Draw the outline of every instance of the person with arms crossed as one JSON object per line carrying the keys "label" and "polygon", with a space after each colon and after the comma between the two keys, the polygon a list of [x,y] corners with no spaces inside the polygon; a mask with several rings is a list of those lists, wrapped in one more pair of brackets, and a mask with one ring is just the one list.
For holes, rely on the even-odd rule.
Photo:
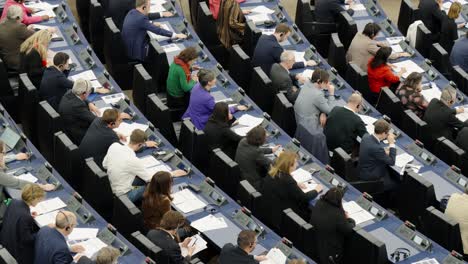
{"label": "person with arms crossed", "polygon": [[237,242],[236,246],[231,243],[224,245],[219,256],[219,264],[234,264],[232,263],[241,264],[258,264],[259,262],[267,260],[267,256],[263,255],[256,256],[250,255],[254,250],[257,244],[257,235],[255,231],[249,230],[242,230],[238,235]]}

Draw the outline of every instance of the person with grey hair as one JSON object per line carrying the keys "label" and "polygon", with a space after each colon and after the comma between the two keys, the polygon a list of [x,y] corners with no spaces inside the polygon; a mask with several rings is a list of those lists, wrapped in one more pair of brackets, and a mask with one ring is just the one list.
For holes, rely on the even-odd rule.
{"label": "person with grey hair", "polygon": [[273,64],[271,68],[270,74],[270,78],[272,82],[274,88],[276,92],[283,91],[287,91],[286,97],[293,105],[299,93],[299,88],[293,82],[305,83],[305,78],[300,74],[292,74],[288,71],[294,67],[292,66],[296,63],[295,60],[294,51],[286,50],[282,52],[280,58],[281,62]]}
{"label": "person with grey hair", "polygon": [[87,257],[80,254],[76,255],[74,259],[77,264],[117,264],[118,259],[120,255],[120,251],[117,249],[111,246],[106,246],[101,249],[97,252],[95,256],[95,260],[93,260]]}
{"label": "person with grey hair", "polygon": [[[195,127],[199,130],[203,130],[209,118],[213,111],[215,104],[214,97],[210,93],[211,89],[216,86],[216,77],[213,71],[205,69],[201,69],[198,74],[198,78],[199,82],[193,88],[191,92],[189,105],[187,109],[182,118],[190,118]],[[230,107],[230,112],[233,113],[239,110],[247,110],[247,107],[243,105],[239,105],[235,107]]]}
{"label": "person with grey hair", "polygon": [[65,93],[60,102],[58,111],[61,116],[65,131],[65,132],[75,144],[79,145],[88,128],[97,116],[100,116],[100,111],[93,103],[86,101],[93,88],[89,80],[79,79],[74,82],[72,89]]}
{"label": "person with grey hair", "polygon": [[6,12],[6,18],[0,24],[0,56],[3,60],[8,68],[15,70],[19,70],[20,64],[20,47],[23,42],[28,38],[34,34],[34,31],[30,30],[21,22],[23,17],[23,13],[21,7],[17,5],[11,5]]}
{"label": "person with grey hair", "polygon": [[442,136],[452,141],[454,140],[454,135],[456,131],[468,126],[468,121],[462,122],[455,115],[464,112],[464,108],[460,107],[456,109],[451,108],[457,99],[457,93],[456,89],[448,85],[441,93],[440,100],[435,98],[431,100],[422,119],[427,123],[430,137],[429,147],[434,144],[436,139]]}

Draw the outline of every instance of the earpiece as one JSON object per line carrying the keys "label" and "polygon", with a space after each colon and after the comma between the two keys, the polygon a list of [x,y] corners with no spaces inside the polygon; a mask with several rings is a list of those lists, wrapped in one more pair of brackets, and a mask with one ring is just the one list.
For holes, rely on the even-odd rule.
{"label": "earpiece", "polygon": [[65,219],[65,226],[61,226],[57,225],[58,226],[56,227],[63,228],[67,231],[69,231],[71,228],[69,220],[67,216],[63,211],[59,211],[59,213],[63,214],[63,215]]}

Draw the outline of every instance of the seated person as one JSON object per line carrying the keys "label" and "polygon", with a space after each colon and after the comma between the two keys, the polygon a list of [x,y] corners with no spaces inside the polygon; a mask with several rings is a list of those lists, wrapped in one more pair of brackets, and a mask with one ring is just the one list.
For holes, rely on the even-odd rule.
{"label": "seated person", "polygon": [[21,200],[13,199],[7,208],[2,223],[3,227],[0,234],[0,242],[19,263],[32,264],[34,259],[34,244],[36,235],[39,230],[33,218],[30,207],[36,206],[39,202],[43,201],[46,195],[42,188],[35,184],[26,184],[22,191]]}
{"label": "seated person", "polygon": [[[121,30],[126,16],[129,11],[135,8],[135,0],[121,0],[117,1],[108,1],[108,3],[105,11],[106,17],[111,17],[117,27]],[[154,12],[148,13],[149,20],[153,20],[158,19],[164,17],[170,17],[174,15],[173,13],[165,11],[166,12]]]}
{"label": "seated person", "polygon": [[[216,86],[216,78],[215,74],[211,71],[206,69],[201,69],[198,73],[198,77],[199,83],[196,84],[191,92],[189,106],[181,118],[190,118],[195,127],[199,130],[203,130],[207,122],[209,117],[212,113],[215,105],[214,97],[210,93],[211,89]],[[231,107],[229,112],[233,113],[239,110],[243,111],[247,109],[247,107],[242,105],[238,105],[237,107]]]}
{"label": "seated person", "polygon": [[329,264],[344,263],[343,258],[345,242],[345,238],[351,234],[355,225],[355,221],[349,217],[348,213],[343,208],[342,201],[344,194],[344,190],[341,188],[333,187],[326,192],[316,203],[312,210],[310,222],[315,228],[317,243],[317,251],[319,254],[320,263],[331,263]]}
{"label": "seated person", "polygon": [[363,101],[362,96],[358,93],[353,93],[348,99],[347,105],[343,107],[339,106],[334,107],[332,111],[329,114],[323,132],[326,137],[328,149],[332,151],[339,147],[349,154],[353,152],[358,137],[361,139],[367,133],[366,126],[362,120],[357,114],[362,106]]}
{"label": "seated person", "polygon": [[172,176],[171,173],[163,171],[158,171],[152,178],[143,194],[142,210],[144,223],[146,228],[151,229],[155,229],[160,227],[160,223],[162,218],[164,214],[171,210],[171,202],[173,199],[171,196],[171,192],[173,184]]}
{"label": "seated person", "polygon": [[237,245],[235,247],[233,244],[229,243],[223,246],[218,260],[219,264],[231,264],[235,263],[242,264],[256,264],[263,261],[267,260],[267,257],[263,255],[257,256],[250,255],[254,250],[256,246],[257,242],[257,236],[255,231],[249,230],[242,230],[238,235],[237,241]]}
{"label": "seated person", "polygon": [[[153,141],[148,141],[145,132],[139,129],[136,129],[131,133],[128,145],[123,145],[118,142],[112,144],[109,148],[102,164],[107,171],[112,191],[117,196],[126,194],[131,201],[137,203],[142,200],[145,189],[144,183],[149,182],[153,176],[146,169],[144,162],[136,156],[135,152],[139,151],[143,147],[156,147],[157,143]],[[176,170],[172,172],[172,176],[176,177],[186,175],[186,172],[182,170]],[[137,175],[143,182],[134,181]]]}
{"label": "seated person", "polygon": [[96,260],[94,261],[85,256],[79,254],[80,256],[74,258],[76,263],[79,264],[116,264],[120,255],[120,251],[117,249],[111,246],[107,246],[102,248],[96,253]]}
{"label": "seated person", "polygon": [[467,153],[468,153],[468,128],[466,127],[462,129],[459,132],[455,141],[455,143],[458,147],[462,149]]}
{"label": "seated person", "polygon": [[449,199],[445,213],[448,216],[456,222],[459,223],[460,230],[463,247],[463,253],[466,257],[468,254],[468,196],[468,190],[466,188],[464,193],[453,193]]}
{"label": "seated person", "polygon": [[413,72],[404,80],[403,84],[398,87],[395,93],[399,98],[404,108],[407,109],[412,110],[418,117],[422,118],[427,107],[428,103],[423,94],[421,93],[422,89],[422,73]]}
{"label": "seated person", "polygon": [[34,10],[33,8],[29,8],[24,5],[25,0],[6,0],[3,11],[0,21],[3,21],[7,15],[7,11],[10,6],[17,6],[21,8],[22,13],[22,17],[21,22],[26,25],[37,23],[49,20],[49,16],[48,15],[36,16],[29,16],[33,13],[35,13],[40,10]]}
{"label": "seated person", "polygon": [[89,80],[77,79],[73,85],[72,89],[66,92],[60,101],[58,111],[61,116],[65,132],[78,147],[81,141],[89,127],[96,117],[100,115],[100,111],[93,103],[86,101],[93,88]]}
{"label": "seated person", "polygon": [[198,81],[198,77],[194,74],[191,73],[191,67],[198,57],[195,47],[188,47],[180,52],[179,55],[175,56],[174,59],[169,68],[168,75],[166,83],[167,91],[167,103],[170,108],[184,108],[184,110],[187,108],[190,96],[190,93],[193,87]]}
{"label": "seated person", "polygon": [[[312,75],[311,83],[306,83],[301,89],[294,105],[296,123],[301,125],[311,133],[313,134],[317,131],[321,132],[326,120],[326,115],[328,115],[336,103],[334,94],[335,92],[335,88],[329,81],[329,75],[327,71],[320,69],[315,69]],[[328,90],[328,98],[325,97],[323,90]]]}
{"label": "seated person", "polygon": [[77,219],[75,213],[60,210],[57,214],[54,227],[46,226],[42,227],[36,235],[34,257],[34,264],[39,264],[46,263],[55,264],[64,263],[68,264],[73,262],[72,253],[82,253],[85,249],[80,245],[73,245],[69,247],[67,243],[67,238],[73,231],[77,224]]}
{"label": "seated person", "polygon": [[388,65],[388,60],[393,50],[389,47],[381,47],[377,52],[375,56],[369,60],[367,69],[369,86],[371,93],[370,103],[375,104],[379,96],[382,87],[387,87],[391,88],[399,84],[401,76],[406,72],[406,68],[401,68],[401,69],[396,76],[392,71],[391,66]]}
{"label": "seated person", "polygon": [[444,12],[440,9],[442,9],[443,0],[420,0],[418,8],[418,17],[424,24],[431,33],[432,39],[434,43],[439,41],[441,30],[442,21],[444,20],[445,16]]}
{"label": "seated person", "polygon": [[114,143],[127,140],[125,136],[114,131],[113,129],[118,128],[123,119],[130,119],[129,115],[125,113],[120,113],[115,109],[106,109],[101,118],[95,118],[89,127],[79,146],[79,151],[81,159],[83,160],[90,157],[93,157],[96,164],[102,167],[102,162],[110,146]]}
{"label": "seated person", "polygon": [[[379,119],[374,125],[374,135],[367,134],[363,136],[360,145],[358,170],[359,172],[359,178],[364,181],[384,180],[383,181],[385,191],[391,191],[395,189],[397,184],[390,176],[387,166],[391,166],[395,165],[396,156],[395,137],[390,131],[390,124],[383,119]],[[382,142],[385,138],[389,144],[388,150]]]}
{"label": "seated person", "polygon": [[[271,69],[273,64],[281,62],[281,55],[284,51],[283,47],[279,44],[287,40],[291,33],[291,28],[286,24],[282,23],[275,27],[275,32],[271,35],[264,34],[260,36],[257,42],[253,55],[251,64],[255,67],[261,67],[266,75],[270,76]],[[314,66],[318,63],[312,60],[310,60],[305,63],[301,62],[297,62],[293,64],[292,69],[298,68],[302,68],[308,66]]]}
{"label": "seated person", "polygon": [[150,8],[150,0],[136,0],[136,8],[129,11],[126,16],[122,28],[122,39],[127,49],[127,55],[129,59],[144,62],[146,59],[149,41],[147,35],[147,31],[153,32],[155,34],[173,38],[186,38],[187,36],[183,34],[177,34],[166,30],[152,23],[149,19],[148,15]]}
{"label": "seated person", "polygon": [[268,171],[273,161],[266,157],[265,154],[271,154],[277,151],[280,146],[278,145],[273,148],[260,148],[266,141],[266,131],[262,126],[257,126],[249,131],[244,139],[241,140],[237,148],[235,160],[238,164],[244,179],[248,181],[252,186],[258,190],[260,190],[262,186],[264,176]]}
{"label": "seated person", "polygon": [[[177,234],[177,230],[182,227],[185,223],[185,217],[180,213],[176,211],[167,211],[163,216],[161,220],[159,228],[150,230],[147,235],[148,239],[163,250],[164,254],[169,258],[169,263],[176,264],[189,264],[192,256],[196,246],[189,246],[191,239],[190,237],[186,238],[183,242],[179,244],[179,237]],[[181,247],[186,248],[188,253],[186,257],[184,258],[181,253]]]}
{"label": "seated person", "polygon": [[6,13],[5,19],[2,18],[2,22],[0,24],[0,57],[4,62],[6,66],[10,69],[19,70],[20,66],[20,47],[23,42],[27,39],[34,34],[34,31],[28,29],[25,25],[21,23],[23,16],[22,10],[20,6],[16,5],[12,5],[8,8],[5,7],[3,12]]}
{"label": "seated person", "polygon": [[450,54],[455,41],[458,39],[458,34],[457,29],[465,26],[465,23],[457,25],[455,21],[457,20],[459,16],[462,9],[462,5],[458,2],[453,2],[450,7],[447,16],[444,15],[444,19],[442,21],[441,31],[440,35],[440,39],[439,44]]}
{"label": "seated person", "polygon": [[246,11],[242,11],[237,0],[223,0],[219,8],[219,13],[217,21],[217,31],[218,37],[220,41],[227,50],[233,46],[231,45],[239,44],[242,42],[245,26],[246,25],[245,20],[244,13],[249,13]]}
{"label": "seated person", "polygon": [[[350,45],[346,54],[346,61],[349,63],[353,63],[360,67],[365,73],[367,70],[367,64],[370,59],[375,56],[380,47],[387,46],[386,42],[377,42],[375,39],[381,30],[379,25],[375,23],[367,23],[362,33],[357,33],[353,39]],[[406,57],[410,54],[403,52],[399,53],[392,53],[388,59],[396,59],[400,57]]]}
{"label": "seated person", "polygon": [[47,59],[48,47],[50,43],[52,36],[52,32],[46,29],[44,29],[35,33],[30,37],[23,42],[20,47],[20,66],[19,73],[26,73],[34,86],[35,86],[37,90],[40,86],[43,75],[44,70],[47,65]]}
{"label": "seated person", "polygon": [[229,110],[228,104],[224,102],[219,102],[215,104],[215,105],[212,113],[206,125],[205,124],[204,132],[206,136],[207,144],[210,152],[206,155],[210,155],[212,150],[216,148],[220,148],[223,152],[232,158],[234,157],[236,149],[242,137],[237,134],[231,130],[230,121],[233,118]]}
{"label": "seated person", "polygon": [[309,201],[315,199],[322,190],[323,188],[321,184],[318,184],[315,190],[304,193],[302,189],[307,187],[302,184],[298,184],[290,174],[297,169],[297,154],[289,151],[283,151],[275,161],[264,180],[262,194],[265,200],[270,204],[275,206],[270,208],[267,219],[272,222],[268,225],[279,230],[283,210],[290,208],[297,214],[305,219],[310,214],[308,209]]}
{"label": "seated person", "polygon": [[455,88],[449,86],[444,88],[441,94],[440,100],[435,98],[431,100],[428,106],[424,115],[423,119],[427,124],[431,137],[431,144],[435,143],[436,139],[442,136],[454,142],[454,137],[455,129],[461,130],[463,128],[468,126],[468,121],[463,122],[459,120],[455,115],[464,112],[464,107],[460,107],[456,109],[452,109],[453,104],[455,104],[457,96],[457,92]]}
{"label": "seated person", "polygon": [[467,31],[465,36],[463,38],[463,36],[457,41],[455,43],[450,54],[450,60],[451,64],[455,66],[457,65],[461,67],[465,72],[468,72],[468,31]]}
{"label": "seated person", "polygon": [[273,64],[270,74],[273,87],[276,92],[282,91],[286,91],[286,97],[293,105],[296,100],[299,93],[299,88],[294,85],[294,83],[297,79],[300,83],[305,83],[305,78],[303,78],[301,74],[290,74],[289,70],[291,69],[295,63],[295,57],[293,51],[284,51],[281,55],[281,62]]}
{"label": "seated person", "polygon": [[[315,0],[315,16],[317,22],[328,23],[338,23],[338,18],[341,12],[346,10],[344,9],[345,0]],[[352,9],[353,5],[353,0],[346,0],[346,4],[350,4],[350,8],[346,11],[351,17],[354,13],[354,10]]]}

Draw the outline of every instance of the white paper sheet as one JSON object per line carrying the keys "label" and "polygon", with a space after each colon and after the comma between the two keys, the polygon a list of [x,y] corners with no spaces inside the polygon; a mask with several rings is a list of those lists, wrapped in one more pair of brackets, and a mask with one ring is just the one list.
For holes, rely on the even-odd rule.
{"label": "white paper sheet", "polygon": [[310,79],[312,78],[312,75],[314,71],[315,70],[307,69],[302,72],[302,76]]}
{"label": "white paper sheet", "polygon": [[194,194],[189,190],[188,189],[184,189],[184,190],[177,192],[173,194],[173,199],[172,203],[184,213],[188,213],[196,210],[204,208],[207,204],[202,201]]}
{"label": "white paper sheet", "polygon": [[420,92],[429,103],[432,99],[437,98],[435,99],[440,99],[441,93],[440,89],[436,86],[434,87],[429,88],[431,89],[424,89]]}
{"label": "white paper sheet", "polygon": [[98,238],[87,239],[86,241],[75,244],[75,245],[79,245],[83,246],[85,250],[82,254],[88,257],[88,258],[92,258],[92,256],[96,254],[100,249],[107,246],[103,241]]}
{"label": "white paper sheet", "polygon": [[163,4],[157,3],[153,4],[153,2],[150,6],[150,12],[152,13],[161,12],[168,11],[161,5]]}
{"label": "white paper sheet", "polygon": [[34,13],[34,16],[42,16],[47,15],[51,18],[55,18],[56,16],[53,10],[47,9],[48,10],[44,10]]}
{"label": "white paper sheet", "polygon": [[253,21],[254,23],[263,22],[271,19],[270,18],[267,14],[259,13],[261,14],[247,15],[246,14],[246,19],[249,20]]}
{"label": "white paper sheet", "polygon": [[102,99],[106,104],[110,104],[119,102],[121,99],[125,99],[125,95],[122,93],[114,93],[116,94],[107,95],[102,97]]}
{"label": "white paper sheet", "polygon": [[43,201],[39,203],[34,207],[31,207],[31,212],[35,212],[39,215],[40,215],[53,211],[66,207],[66,205],[60,198],[56,197],[48,200]]}
{"label": "white paper sheet", "polygon": [[373,125],[377,120],[378,119],[365,115],[358,114],[358,115],[366,125],[366,129],[368,133],[372,135],[374,132],[374,125]]}
{"label": "white paper sheet", "polygon": [[[194,255],[207,248],[207,242],[198,234],[191,237],[191,242],[190,240],[189,246],[195,246],[195,251],[194,249],[193,255]],[[188,249],[184,247],[180,246],[182,256],[185,257],[188,255]]]}
{"label": "white paper sheet", "polygon": [[237,127],[233,129],[234,132],[240,136],[246,136],[247,134],[253,127],[239,126],[241,127]]}
{"label": "white paper sheet", "polygon": [[36,183],[38,180],[35,176],[28,172],[28,173],[17,176],[18,179],[26,181],[33,183]]}
{"label": "white paper sheet", "polygon": [[159,165],[147,168],[144,169],[149,173],[147,174],[154,175],[156,173],[161,171],[170,172],[172,171],[171,167],[168,167],[170,166],[163,164],[161,164]]}
{"label": "white paper sheet", "polygon": [[467,119],[468,121],[468,105],[464,105],[462,106],[464,109],[464,113],[457,114],[456,116],[460,121],[465,122]]}
{"label": "white paper sheet", "polygon": [[398,167],[403,168],[407,165],[406,164],[414,160],[414,157],[411,155],[407,153],[401,153],[403,154],[399,154],[396,156],[395,165]]}
{"label": "white paper sheet", "polygon": [[397,44],[396,45],[392,45],[391,47],[392,49],[392,53],[400,53],[405,51],[401,48],[401,46]]}
{"label": "white paper sheet", "polygon": [[275,29],[271,28],[262,28],[260,29],[263,35],[270,35],[274,34]]}
{"label": "white paper sheet", "polygon": [[[354,4],[352,7],[353,10],[356,11],[362,11],[366,10],[366,7],[362,4]],[[349,5],[345,5],[345,9],[348,10],[351,6]]]}
{"label": "white paper sheet", "polygon": [[299,168],[291,173],[291,174],[296,182],[300,183],[312,180],[312,178],[311,174],[307,171],[301,168]]}
{"label": "white paper sheet", "polygon": [[259,263],[261,264],[285,264],[287,260],[287,258],[282,252],[282,251],[277,248],[272,248],[268,253],[266,256],[267,258],[268,259]]}
{"label": "white paper sheet", "polygon": [[[56,31],[60,30],[56,27],[47,26],[43,25],[34,24],[32,25],[34,29],[38,29],[41,30],[46,29],[50,30],[55,29]],[[60,36],[56,33],[53,33],[52,38],[56,38]]]}
{"label": "white paper sheet", "polygon": [[115,132],[120,133],[125,136],[127,137],[131,135],[131,134],[134,130],[139,129],[143,131],[146,131],[149,127],[148,125],[144,124],[135,123],[135,122],[129,124],[129,123],[122,122],[119,126],[119,127],[114,129]]}
{"label": "white paper sheet", "polygon": [[192,222],[191,225],[193,227],[199,231],[201,232],[205,232],[210,230],[214,230],[218,229],[227,228],[228,226],[225,221],[223,217],[215,217],[215,216],[211,214],[207,216]]}
{"label": "white paper sheet", "polygon": [[90,80],[96,80],[97,78],[93,71],[91,70],[87,70],[69,77],[72,81],[75,81],[79,79]]}
{"label": "white paper sheet", "polygon": [[58,215],[59,210],[57,210],[37,216],[34,219],[40,228],[41,227],[45,226],[49,224],[54,224],[56,219],[57,213]]}
{"label": "white paper sheet", "polygon": [[356,225],[358,225],[365,222],[376,218],[366,210],[365,210],[354,201],[349,201],[351,202],[347,202],[343,203],[343,207],[346,212],[348,212],[349,217],[353,219],[356,223]]}
{"label": "white paper sheet", "polygon": [[[170,39],[170,37],[162,36],[163,35],[158,35],[152,32],[148,31],[147,31],[151,39],[156,39],[158,42]],[[172,31],[171,30],[167,24],[161,24],[160,28],[170,31]]]}
{"label": "white paper sheet", "polygon": [[273,14],[274,12],[274,10],[268,8],[262,5],[260,5],[250,10],[252,13],[256,13],[269,14]]}
{"label": "white paper sheet", "polygon": [[159,165],[161,164],[161,161],[158,160],[151,155],[146,155],[148,156],[141,157],[140,160],[144,163],[146,168],[147,168]]}
{"label": "white paper sheet", "polygon": [[72,232],[67,238],[70,241],[86,240],[87,239],[96,238],[97,234],[99,230],[98,228],[74,228]]}
{"label": "white paper sheet", "polygon": [[174,44],[170,44],[162,46],[163,50],[167,53],[175,52],[181,50],[178,45]]}
{"label": "white paper sheet", "polygon": [[259,117],[255,117],[251,115],[247,114],[243,114],[238,120],[239,125],[253,127],[259,126],[263,121],[264,119]]}
{"label": "white paper sheet", "polygon": [[439,262],[434,258],[430,258],[432,259],[424,259],[420,261],[414,262],[411,263],[413,264],[439,264]]}
{"label": "white paper sheet", "polygon": [[405,40],[405,37],[401,37],[403,36],[399,37],[392,37],[386,38],[386,40],[389,44],[390,45],[394,45],[399,43],[403,40]]}
{"label": "white paper sheet", "polygon": [[403,78],[407,78],[412,72],[424,73],[425,72],[421,67],[411,60],[400,61],[402,62],[393,63],[393,65],[397,67],[393,69],[394,72],[398,72],[402,69],[400,68],[405,68],[406,70],[406,71],[402,76]]}
{"label": "white paper sheet", "polygon": [[295,51],[294,50],[295,62],[303,62],[305,64],[306,61],[305,60],[304,55],[305,57],[305,52],[301,52]]}

